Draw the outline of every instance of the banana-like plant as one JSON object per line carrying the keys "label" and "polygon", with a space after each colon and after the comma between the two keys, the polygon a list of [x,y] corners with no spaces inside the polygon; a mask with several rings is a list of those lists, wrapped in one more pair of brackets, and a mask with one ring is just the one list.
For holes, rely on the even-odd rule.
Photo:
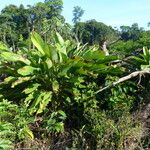
{"label": "banana-like plant", "polygon": [[134,56],[132,58],[137,61],[134,63],[138,63],[136,64],[140,65],[140,67],[142,70],[148,68],[150,68],[150,49],[146,48],[148,47],[143,47],[143,54],[142,54],[138,57]]}
{"label": "banana-like plant", "polygon": [[7,99],[18,100],[24,100],[25,105],[30,108],[30,113],[38,113],[36,114],[42,113],[48,104],[53,101],[54,97],[54,92],[56,96],[58,91],[60,93],[61,83],[63,78],[69,81],[70,76],[76,75],[78,76],[82,75],[87,76],[94,73],[108,73],[113,70],[118,72],[119,70],[117,68],[109,67],[106,64],[112,60],[117,59],[110,56],[106,57],[104,54],[99,51],[90,49],[91,50],[78,50],[80,52],[73,56],[73,52],[70,58],[69,54],[73,51],[69,49],[69,41],[64,41],[62,37],[56,32],[55,39],[56,43],[49,45],[44,42],[42,38],[35,32],[31,32],[31,39],[36,48],[31,50],[23,49],[15,53],[11,52],[7,47],[1,46],[0,56],[1,62],[0,72],[7,75],[7,77],[0,85],[0,90],[3,97]]}
{"label": "banana-like plant", "polygon": [[[45,43],[41,37],[35,32],[31,32],[31,40],[35,48],[30,50],[26,49],[21,49],[15,53],[10,51],[6,46],[0,44],[0,73],[5,74],[6,78],[0,83],[0,89],[1,97],[10,101],[23,105],[27,108],[30,115],[34,115],[37,117],[38,115],[49,116],[53,115],[53,112],[68,111],[68,108],[76,103],[84,103],[84,106],[89,105],[94,108],[96,102],[93,100],[95,96],[94,89],[95,91],[99,88],[95,81],[99,75],[116,74],[120,74],[121,70],[120,68],[108,65],[110,61],[117,59],[116,57],[112,56],[106,56],[98,50],[90,48],[80,46],[72,45],[71,41],[64,41],[58,32],[54,35],[55,43],[49,44]],[[56,127],[53,129],[47,128],[53,131],[57,128],[57,131],[62,131],[64,119],[63,118],[62,122],[55,122],[54,126],[55,125],[61,124],[61,130]],[[50,117],[52,123],[56,118]],[[28,131],[28,127],[24,130]]]}

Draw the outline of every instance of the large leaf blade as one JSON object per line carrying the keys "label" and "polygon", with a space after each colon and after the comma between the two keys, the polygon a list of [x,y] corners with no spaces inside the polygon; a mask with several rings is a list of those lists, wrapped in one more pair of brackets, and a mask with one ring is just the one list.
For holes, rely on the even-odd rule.
{"label": "large leaf blade", "polygon": [[44,55],[45,55],[44,48],[44,42],[42,38],[41,39],[40,35],[35,32],[32,32],[31,35],[31,40],[34,45],[34,47],[35,45],[37,49]]}
{"label": "large leaf blade", "polygon": [[39,70],[39,68],[35,68],[31,66],[25,66],[17,70],[18,74],[19,74],[23,76],[25,76],[33,74],[33,73],[35,70]]}
{"label": "large leaf blade", "polygon": [[26,58],[25,58],[22,56],[18,54],[16,54],[12,52],[2,52],[0,55],[1,58],[7,61],[15,62],[19,61],[24,63],[28,65],[32,64],[31,63],[30,60],[29,60]]}

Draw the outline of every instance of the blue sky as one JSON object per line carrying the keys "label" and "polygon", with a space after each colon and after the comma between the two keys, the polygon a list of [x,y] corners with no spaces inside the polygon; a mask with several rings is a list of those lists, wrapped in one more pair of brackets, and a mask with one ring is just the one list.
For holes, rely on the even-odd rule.
{"label": "blue sky", "polygon": [[[71,23],[72,17],[72,11],[74,6],[80,6],[85,12],[82,18],[82,22],[91,19],[95,19],[98,21],[104,22],[108,25],[116,26],[118,27],[121,25],[130,25],[135,22],[139,24],[139,26],[145,27],[146,29],[147,25],[147,24],[150,20],[150,0],[64,0],[64,9],[63,14],[65,17],[67,22]],[[21,3],[25,5],[30,4],[34,4],[39,1],[43,2],[45,0],[0,0],[1,2],[0,9],[4,8],[6,5],[13,4],[19,5]]]}

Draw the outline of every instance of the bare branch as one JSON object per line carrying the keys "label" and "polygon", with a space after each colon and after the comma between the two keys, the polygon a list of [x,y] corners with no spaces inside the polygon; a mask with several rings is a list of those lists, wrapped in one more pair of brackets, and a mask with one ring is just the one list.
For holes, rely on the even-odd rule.
{"label": "bare branch", "polygon": [[135,77],[139,75],[141,76],[145,74],[150,74],[150,68],[147,68],[141,71],[136,71],[126,76],[121,78],[117,81],[112,83],[112,84],[105,87],[97,91],[96,94],[105,90],[118,84],[128,80]]}

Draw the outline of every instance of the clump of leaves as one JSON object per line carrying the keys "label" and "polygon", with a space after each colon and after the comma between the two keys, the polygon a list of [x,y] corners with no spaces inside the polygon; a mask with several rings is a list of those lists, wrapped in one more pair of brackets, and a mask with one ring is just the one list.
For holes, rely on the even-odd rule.
{"label": "clump of leaves", "polygon": [[[122,71],[118,67],[108,66],[109,62],[117,58],[113,56],[105,56],[101,51],[91,49],[87,50],[77,46],[77,49],[74,53],[74,49],[70,49],[70,41],[64,41],[62,37],[57,33],[54,36],[55,42],[50,45],[44,42],[42,38],[35,32],[31,32],[31,39],[36,48],[31,50],[22,49],[16,53],[11,52],[8,48],[1,49],[0,53],[1,63],[0,73],[7,74],[7,78],[0,85],[0,91],[3,97],[9,100],[11,100],[17,103],[23,102],[23,103],[28,110],[30,115],[40,115],[45,112],[48,114],[50,114],[63,108],[67,110],[68,104],[72,105],[75,103],[82,103],[86,100],[88,103],[89,98],[94,96],[94,91],[92,95],[91,94],[95,87],[90,85],[88,89],[87,86],[95,83],[92,81],[97,79],[98,74],[118,74]],[[91,92],[86,96],[87,90]]]}
{"label": "clump of leaves", "polygon": [[150,51],[147,47],[143,47],[143,54],[139,54],[141,55],[139,57],[133,56],[132,58],[136,61],[132,62],[135,64],[143,70],[143,69],[150,68]]}
{"label": "clump of leaves", "polygon": [[63,132],[64,130],[64,123],[62,122],[66,119],[66,115],[63,111],[59,110],[61,111],[54,112],[48,117],[47,118],[46,125],[45,125],[48,131],[55,133]]}
{"label": "clump of leaves", "polygon": [[19,108],[19,106],[7,100],[1,100],[0,103],[0,140],[1,142],[0,147],[4,147],[1,149],[10,149],[15,143],[16,138],[20,140],[25,139],[33,139],[33,134],[31,130],[29,128],[28,124],[34,121],[30,119],[29,120],[29,115],[28,117],[26,113],[24,116],[24,112],[23,107],[21,108]]}

